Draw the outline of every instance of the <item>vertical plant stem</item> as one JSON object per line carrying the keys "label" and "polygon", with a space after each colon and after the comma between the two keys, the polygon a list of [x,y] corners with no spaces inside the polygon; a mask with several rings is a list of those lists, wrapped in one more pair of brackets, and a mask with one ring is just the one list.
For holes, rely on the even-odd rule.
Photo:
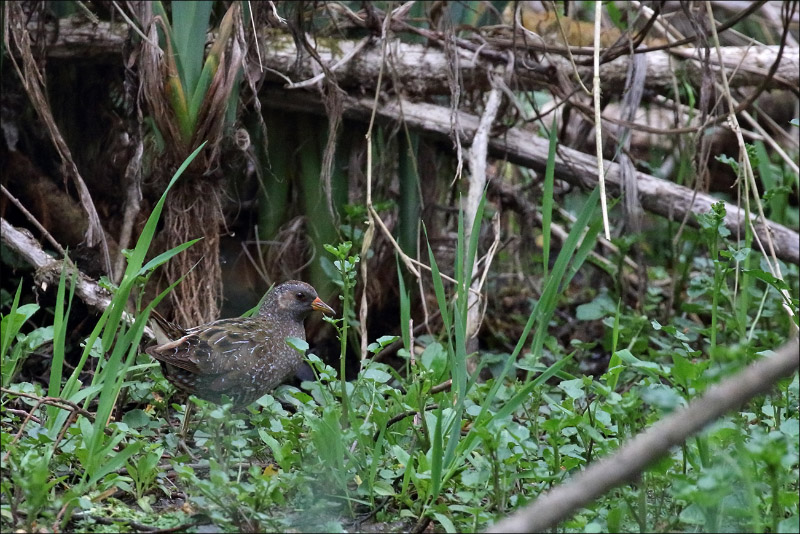
{"label": "vertical plant stem", "polygon": [[767,470],[770,481],[771,491],[771,506],[770,510],[771,514],[771,532],[780,532],[780,521],[783,517],[782,508],[780,505],[780,486],[776,470],[773,465],[769,465]]}
{"label": "vertical plant stem", "polygon": [[594,61],[593,91],[596,146],[597,169],[600,192],[601,209],[602,213],[604,233],[606,239],[611,241],[608,218],[603,162],[602,141],[602,130],[600,102],[601,93],[600,84],[599,52],[600,48],[600,25],[602,14],[602,2],[595,2],[594,51],[593,55]]}
{"label": "vertical plant stem", "polygon": [[[722,81],[723,95],[726,99],[729,106],[729,122],[732,130],[736,137],[741,156],[741,160],[745,178],[749,183],[754,195],[754,199],[758,213],[758,218],[763,222],[767,221],[760,198],[757,193],[758,189],[739,123],[734,111],[737,107],[730,92],[727,76],[723,68],[719,73]],[[774,244],[771,234],[767,231],[766,236],[767,247],[764,247],[756,235],[759,244],[764,253],[764,258],[771,273],[777,278],[784,280],[780,264],[777,258]],[[795,323],[797,312],[786,303],[791,301],[788,290],[782,289],[783,298],[782,307],[790,319],[789,323],[790,335],[797,335],[799,329]],[[715,24],[711,3],[706,0],[705,5],[708,16],[711,22],[710,26],[714,43],[718,58],[722,63],[723,57],[720,47],[720,43]],[[748,226],[753,224],[753,220],[748,218],[744,220]],[[749,204],[749,196],[744,201]]]}
{"label": "vertical plant stem", "polygon": [[718,309],[719,293],[721,289],[722,282],[721,269],[718,256],[718,225],[722,222],[717,220],[717,226],[713,229],[715,230],[713,240],[711,246],[711,256],[714,266],[714,285],[712,293],[712,300],[710,342],[710,348],[709,352],[711,360],[715,360],[715,353],[718,315]]}
{"label": "vertical plant stem", "polygon": [[347,319],[350,307],[349,304],[349,299],[346,295],[343,301],[343,324],[340,339],[340,369],[339,369],[342,399],[343,421],[348,420],[349,414],[349,404],[346,386],[346,363],[347,343],[348,323]]}
{"label": "vertical plant stem", "polygon": [[647,478],[647,473],[642,473],[641,478],[641,482],[639,486],[638,497],[638,512],[637,516],[639,524],[639,528],[641,533],[647,532],[647,486],[646,482]]}
{"label": "vertical plant stem", "polygon": [[364,236],[360,255],[363,260],[360,265],[360,269],[362,288],[361,300],[359,310],[359,321],[361,344],[361,361],[365,360],[368,355],[368,333],[367,329],[368,309],[367,294],[368,270],[368,252],[370,248],[374,237],[375,227],[374,216],[372,210],[372,171],[372,129],[370,126],[369,131],[366,137],[367,143],[367,200],[366,198],[368,219],[366,222],[367,226]]}
{"label": "vertical plant stem", "polygon": [[[479,205],[486,186],[486,164],[490,131],[502,101],[502,93],[496,82],[492,80],[493,87],[489,95],[469,152],[470,156],[469,163],[470,173],[468,194],[464,209],[465,227],[465,243],[470,243],[473,233],[480,233],[481,221],[477,216]],[[466,322],[466,339],[468,343],[476,338],[481,316],[480,312],[479,281],[472,283],[471,273],[477,270],[477,257],[465,257],[464,260],[472,262],[469,269],[464,270],[470,274],[465,280],[465,287],[472,287],[476,292],[469,292],[465,295],[467,299]],[[485,268],[489,268],[488,263]]]}

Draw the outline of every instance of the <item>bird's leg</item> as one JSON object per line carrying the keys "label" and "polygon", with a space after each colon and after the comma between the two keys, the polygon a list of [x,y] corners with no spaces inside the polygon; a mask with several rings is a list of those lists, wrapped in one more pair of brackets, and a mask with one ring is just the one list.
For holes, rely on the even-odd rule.
{"label": "bird's leg", "polygon": [[179,435],[179,446],[196,462],[197,458],[192,452],[185,440],[187,435],[192,408],[192,401],[187,397],[184,412],[184,417]]}
{"label": "bird's leg", "polygon": [[194,461],[198,461],[198,458],[191,450],[186,444],[183,438],[179,438],[178,445],[184,452],[188,454],[190,458]]}
{"label": "bird's leg", "polygon": [[191,400],[187,397],[184,414],[183,422],[181,426],[180,437],[183,441],[186,437],[188,432],[190,418],[192,409],[192,405]]}

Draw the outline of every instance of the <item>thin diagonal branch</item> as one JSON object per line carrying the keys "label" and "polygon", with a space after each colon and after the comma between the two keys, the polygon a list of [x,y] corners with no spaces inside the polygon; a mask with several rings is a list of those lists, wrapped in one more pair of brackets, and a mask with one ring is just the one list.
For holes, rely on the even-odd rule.
{"label": "thin diagonal branch", "polygon": [[791,376],[798,370],[799,362],[797,355],[800,347],[796,338],[778,350],[776,354],[764,357],[733,376],[708,389],[703,395],[659,422],[624,445],[614,454],[595,463],[569,481],[542,495],[530,505],[493,525],[487,532],[543,532],[547,531],[612,488],[620,485],[633,478],[658,459],[718,418],[742,405],[754,397],[767,392],[780,380]]}

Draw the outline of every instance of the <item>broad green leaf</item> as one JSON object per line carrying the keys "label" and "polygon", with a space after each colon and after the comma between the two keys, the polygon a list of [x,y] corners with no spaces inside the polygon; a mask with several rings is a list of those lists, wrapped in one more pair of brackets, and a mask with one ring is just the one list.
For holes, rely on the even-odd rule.
{"label": "broad green leaf", "polygon": [[193,94],[200,74],[205,52],[205,45],[208,29],[210,15],[214,1],[198,0],[172,2],[172,26],[175,52],[178,58],[178,64],[181,74],[181,81],[188,94]]}

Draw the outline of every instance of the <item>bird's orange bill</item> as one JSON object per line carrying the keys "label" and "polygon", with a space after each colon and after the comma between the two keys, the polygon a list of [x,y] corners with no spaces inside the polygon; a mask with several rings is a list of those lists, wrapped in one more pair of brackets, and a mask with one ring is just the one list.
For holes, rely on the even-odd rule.
{"label": "bird's orange bill", "polygon": [[330,306],[325,303],[318,297],[312,301],[311,306],[313,310],[318,311],[325,313],[331,314],[335,314],[335,312]]}

